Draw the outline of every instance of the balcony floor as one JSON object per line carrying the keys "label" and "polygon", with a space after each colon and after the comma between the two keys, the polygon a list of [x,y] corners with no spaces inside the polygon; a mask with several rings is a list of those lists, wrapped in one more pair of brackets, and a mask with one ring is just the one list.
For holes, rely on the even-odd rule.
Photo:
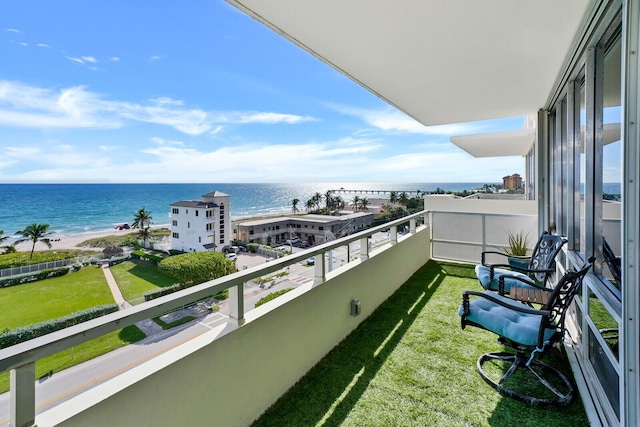
{"label": "balcony floor", "polygon": [[[496,343],[495,334],[472,327],[462,330],[457,312],[463,290],[479,288],[472,266],[430,261],[413,275],[396,293],[383,304],[344,341],[335,348],[254,423],[253,427],[270,426],[442,426],[588,425],[589,421],[577,392],[569,407],[547,409],[535,408],[500,395],[484,382],[475,369],[479,354],[506,348]],[[550,351],[544,360],[570,374],[568,363]]]}

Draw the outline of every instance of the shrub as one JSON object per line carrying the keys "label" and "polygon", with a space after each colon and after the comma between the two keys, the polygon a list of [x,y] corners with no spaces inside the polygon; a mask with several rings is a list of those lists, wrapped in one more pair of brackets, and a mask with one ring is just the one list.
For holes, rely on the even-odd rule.
{"label": "shrub", "polygon": [[175,292],[184,288],[181,284],[176,284],[171,286],[166,287],[146,293],[144,295],[144,300],[149,301]]}
{"label": "shrub", "polygon": [[260,247],[260,245],[255,243],[250,243],[246,245],[247,249],[252,253],[256,253],[258,248]]}
{"label": "shrub", "polygon": [[295,288],[286,288],[288,289],[284,289],[277,291],[276,291],[264,297],[257,301],[254,307],[257,307],[266,303],[290,291],[294,289]]}
{"label": "shrub", "polygon": [[206,281],[218,278],[236,271],[236,267],[233,261],[227,259],[223,254],[216,252],[191,252],[166,258],[159,263],[159,271],[177,280],[184,286],[189,286],[202,283]]}
{"label": "shrub", "polygon": [[117,304],[108,304],[95,307],[55,319],[26,326],[6,331],[0,334],[0,348],[5,348],[29,340],[93,319],[119,310]]}
{"label": "shrub", "polygon": [[29,258],[30,252],[17,252],[0,255],[0,269],[4,269],[54,261],[62,260],[71,258],[75,258],[77,254],[72,252],[68,252],[34,252],[32,260]]}
{"label": "shrub", "polygon": [[66,274],[70,271],[69,267],[61,267],[56,269],[44,270],[38,272],[32,273],[27,273],[23,274],[0,279],[0,288],[18,285],[35,281],[40,280],[56,277],[62,276]]}
{"label": "shrub", "polygon": [[141,250],[136,250],[131,253],[132,258],[136,258],[142,260],[151,262],[154,264],[159,264],[164,258],[156,255],[147,253]]}

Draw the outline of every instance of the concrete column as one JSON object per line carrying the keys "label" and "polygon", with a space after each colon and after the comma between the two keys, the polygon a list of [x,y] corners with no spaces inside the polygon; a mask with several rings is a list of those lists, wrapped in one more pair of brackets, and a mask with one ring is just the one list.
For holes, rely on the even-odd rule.
{"label": "concrete column", "polygon": [[34,425],[35,417],[35,363],[31,362],[10,371],[10,414],[11,426],[16,427],[29,427]]}
{"label": "concrete column", "polygon": [[416,220],[417,219],[413,218],[411,219],[410,220],[410,234],[415,234],[416,232]]}
{"label": "concrete column", "polygon": [[240,284],[229,288],[229,317],[236,321],[236,326],[241,326],[245,323],[244,314],[244,309],[243,284]]}
{"label": "concrete column", "polygon": [[393,245],[397,244],[398,240],[397,235],[397,226],[392,226],[390,229],[389,234],[389,238],[391,245]]}
{"label": "concrete column", "polygon": [[363,261],[369,259],[369,238],[367,237],[363,237],[365,238],[360,239],[360,260]]}
{"label": "concrete column", "polygon": [[[323,254],[319,254],[315,256],[314,275],[314,286],[318,285],[322,283],[326,280],[325,266],[325,262],[326,258],[324,252]],[[331,253],[328,254],[331,256]]]}

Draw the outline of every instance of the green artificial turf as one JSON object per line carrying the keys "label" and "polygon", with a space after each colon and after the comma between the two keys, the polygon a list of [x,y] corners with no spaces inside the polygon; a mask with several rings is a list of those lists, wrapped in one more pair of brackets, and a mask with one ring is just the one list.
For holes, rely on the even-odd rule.
{"label": "green artificial turf", "polygon": [[116,265],[110,268],[113,275],[125,299],[133,304],[144,302],[143,297],[145,293],[175,284],[176,280],[160,273],[156,265],[149,262],[133,259]]}
{"label": "green artificial turf", "polygon": [[[414,275],[351,334],[326,356],[254,423],[253,427],[276,426],[491,426],[589,425],[579,396],[568,407],[552,409],[535,408],[500,395],[484,382],[476,371],[476,360],[484,352],[506,350],[497,341],[494,334],[470,326],[462,331],[457,313],[463,290],[480,289],[472,267],[430,261]],[[552,351],[543,359],[570,374],[566,360],[560,360]]]}
{"label": "green artificial turf", "polygon": [[0,332],[6,329],[11,329],[60,317],[101,305],[115,303],[101,268],[93,266],[87,266],[76,272],[69,273],[63,276],[0,289],[0,314]]}

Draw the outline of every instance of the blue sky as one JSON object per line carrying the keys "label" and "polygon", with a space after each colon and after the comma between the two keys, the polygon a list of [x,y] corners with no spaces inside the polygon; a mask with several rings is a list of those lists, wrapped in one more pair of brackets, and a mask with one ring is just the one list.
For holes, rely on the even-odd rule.
{"label": "blue sky", "polygon": [[475,159],[449,142],[449,136],[522,128],[523,118],[430,127],[422,126],[306,52],[220,0],[179,2],[157,1],[114,1],[108,2],[24,0],[0,3],[0,182],[339,182],[500,182],[504,175],[524,172],[524,158]]}

